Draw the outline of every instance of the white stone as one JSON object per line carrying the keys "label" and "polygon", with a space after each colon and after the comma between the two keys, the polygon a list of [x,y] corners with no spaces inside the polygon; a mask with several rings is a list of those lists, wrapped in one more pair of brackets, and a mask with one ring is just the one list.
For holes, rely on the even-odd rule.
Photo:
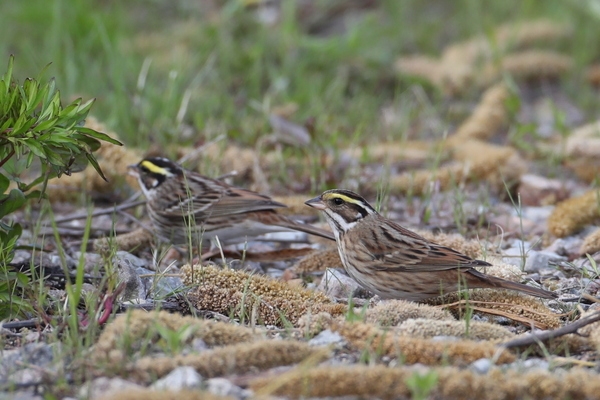
{"label": "white stone", "polygon": [[183,389],[196,388],[202,384],[203,378],[194,368],[187,366],[183,366],[174,369],[168,374],[151,385],[152,388],[160,390],[169,390],[178,391]]}

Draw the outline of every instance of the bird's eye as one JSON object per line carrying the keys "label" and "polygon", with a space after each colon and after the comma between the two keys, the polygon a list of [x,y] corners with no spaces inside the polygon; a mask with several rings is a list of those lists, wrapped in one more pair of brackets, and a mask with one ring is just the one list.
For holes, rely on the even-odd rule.
{"label": "bird's eye", "polygon": [[333,201],[334,204],[340,206],[338,205],[342,205],[344,203],[343,199],[342,199],[338,197],[339,198],[334,198]]}

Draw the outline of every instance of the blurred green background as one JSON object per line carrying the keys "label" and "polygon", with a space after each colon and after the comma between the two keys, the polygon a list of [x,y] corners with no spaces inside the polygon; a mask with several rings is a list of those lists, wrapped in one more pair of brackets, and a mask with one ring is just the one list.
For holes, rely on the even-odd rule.
{"label": "blurred green background", "polygon": [[[223,133],[242,144],[250,144],[269,129],[268,116],[272,109],[294,103],[298,108],[292,119],[300,124],[310,120],[320,141],[337,147],[349,140],[360,141],[400,137],[414,118],[422,117],[431,105],[444,118],[449,111],[448,98],[425,84],[428,107],[415,100],[414,80],[398,76],[392,65],[398,56],[419,53],[438,56],[446,45],[481,34],[488,34],[500,23],[526,21],[543,17],[571,25],[575,30],[571,42],[560,44],[560,51],[573,56],[577,66],[564,83],[565,91],[578,101],[590,119],[598,116],[596,102],[581,78],[582,69],[600,56],[600,1],[592,0],[484,0],[347,0],[219,1],[211,0],[4,0],[0,6],[0,67],[4,70],[9,54],[15,54],[15,74],[20,80],[37,75],[50,62],[46,77],[55,77],[64,98],[98,98],[91,113],[116,132],[127,145],[144,147],[175,142],[185,144],[200,143]],[[390,131],[381,121],[381,109],[390,106],[402,111],[404,123]]]}

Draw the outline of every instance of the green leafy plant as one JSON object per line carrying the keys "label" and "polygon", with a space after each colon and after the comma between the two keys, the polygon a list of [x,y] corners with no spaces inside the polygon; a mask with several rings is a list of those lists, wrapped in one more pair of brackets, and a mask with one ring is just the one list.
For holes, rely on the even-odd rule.
{"label": "green leafy plant", "polygon": [[94,99],[84,102],[79,98],[63,108],[59,93],[53,80],[41,84],[41,74],[37,79],[27,78],[21,85],[13,79],[13,70],[14,58],[10,57],[7,70],[0,80],[0,295],[0,317],[7,311],[6,303],[12,310],[15,300],[15,288],[26,284],[26,278],[10,270],[9,265],[14,255],[14,251],[22,232],[21,226],[9,220],[9,216],[24,205],[29,199],[43,199],[47,182],[51,178],[83,170],[89,163],[106,180],[93,153],[100,148],[101,141],[121,145],[121,143],[105,134],[83,126],[84,121],[94,101]]}
{"label": "green leafy plant", "polygon": [[427,399],[429,395],[436,386],[438,381],[438,375],[435,370],[431,370],[427,372],[422,374],[422,373],[415,371],[411,376],[407,378],[405,382],[410,391],[412,395],[412,399],[420,400],[423,399]]}

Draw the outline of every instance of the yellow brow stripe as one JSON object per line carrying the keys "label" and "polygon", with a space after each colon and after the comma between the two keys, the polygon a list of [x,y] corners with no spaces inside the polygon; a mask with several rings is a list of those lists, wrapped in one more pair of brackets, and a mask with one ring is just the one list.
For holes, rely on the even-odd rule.
{"label": "yellow brow stripe", "polygon": [[329,193],[324,195],[324,198],[327,200],[335,198],[340,198],[346,202],[348,203],[352,203],[356,204],[358,203],[357,200],[342,194],[336,193]]}
{"label": "yellow brow stripe", "polygon": [[167,171],[163,168],[159,167],[151,162],[149,161],[143,161],[140,165],[148,169],[150,172],[157,173],[165,175],[167,174]]}

